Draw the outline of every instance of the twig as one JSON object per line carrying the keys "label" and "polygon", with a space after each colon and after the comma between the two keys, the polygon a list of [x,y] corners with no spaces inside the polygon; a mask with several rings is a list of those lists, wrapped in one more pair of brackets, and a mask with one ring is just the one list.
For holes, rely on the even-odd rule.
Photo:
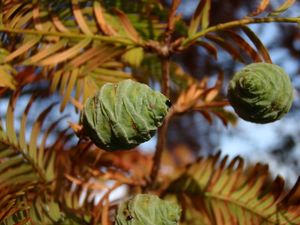
{"label": "twig", "polygon": [[[176,17],[176,11],[182,0],[173,0],[172,2],[171,9],[169,15],[167,28],[164,33],[163,50],[161,55],[162,69],[162,91],[165,96],[169,97],[169,88],[170,66],[171,40],[175,25]],[[161,158],[165,145],[166,134],[169,121],[173,113],[173,109],[172,107],[164,120],[163,124],[158,130],[158,139],[155,153],[153,159],[153,163],[151,172],[150,176],[150,180],[147,186],[153,187],[156,182],[158,173],[160,168]]]}
{"label": "twig", "polygon": [[[155,185],[157,178],[158,173],[160,168],[161,158],[165,145],[166,134],[169,121],[173,113],[173,108],[171,108],[166,116],[162,125],[158,130],[158,139],[156,147],[156,150],[153,159],[152,169],[151,171],[149,185],[148,183],[147,187],[152,187]],[[169,84],[170,66],[170,62],[169,57],[164,57],[166,58],[162,58],[162,91],[168,98],[169,94]]]}
{"label": "twig", "polygon": [[[169,112],[165,118],[163,123],[161,127],[158,130],[158,140],[157,142],[155,154],[154,153],[152,168],[150,176],[150,183],[146,186],[149,187],[150,185],[150,188],[154,186],[156,182],[157,176],[160,168],[161,158],[165,145],[166,134],[169,121],[170,118],[173,110],[172,111],[172,107]],[[170,66],[170,61],[169,56],[164,57],[163,55],[162,57],[162,90],[163,94],[169,97],[169,86]]]}
{"label": "twig", "polygon": [[[160,168],[161,158],[165,145],[166,134],[169,121],[173,114],[174,109],[172,107],[166,116],[162,125],[158,130],[158,139],[156,147],[156,149],[152,162],[153,162],[149,180],[148,180],[147,184],[144,188],[144,191],[147,191],[150,187],[150,189],[153,188],[156,182],[158,173]],[[162,55],[162,91],[164,95],[169,96],[169,84],[170,66],[170,62],[169,57],[163,57]]]}
{"label": "twig", "polygon": [[218,24],[214,26],[209,27],[206,29],[202,31],[196,33],[192,36],[188,38],[184,41],[183,40],[182,45],[185,49],[186,48],[191,45],[199,38],[207,34],[208,33],[227,29],[244,25],[248,24],[267,23],[273,22],[282,23],[298,23],[300,22],[300,18],[278,18],[274,17],[260,18],[247,18],[249,17],[239,20],[232,21],[225,23],[222,24]]}
{"label": "twig", "polygon": [[170,61],[169,56],[162,58],[162,91],[165,96],[169,97],[169,84],[170,68]]}
{"label": "twig", "polygon": [[169,122],[171,118],[174,114],[174,108],[171,108],[168,114],[165,118],[163,125],[158,129],[158,140],[157,142],[155,154],[153,158],[153,163],[151,172],[150,177],[150,188],[154,186],[156,182],[158,173],[160,168],[162,154],[165,147],[165,143],[167,130]]}
{"label": "twig", "polygon": [[64,32],[44,31],[28,29],[20,29],[10,28],[0,27],[0,32],[13,33],[25,35],[24,34],[32,35],[47,36],[56,36],[64,38],[77,39],[85,39],[89,38],[93,40],[97,40],[102,41],[108,43],[116,43],[121,44],[126,46],[129,45],[138,46],[142,46],[142,44],[133,42],[131,39],[124,37],[117,37],[103,36],[98,34],[94,34],[90,35],[77,33],[68,32]]}

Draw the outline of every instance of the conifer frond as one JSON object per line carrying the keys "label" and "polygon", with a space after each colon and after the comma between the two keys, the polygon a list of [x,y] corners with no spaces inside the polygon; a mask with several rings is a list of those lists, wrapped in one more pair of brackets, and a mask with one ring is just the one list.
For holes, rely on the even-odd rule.
{"label": "conifer frond", "polygon": [[223,108],[228,105],[228,102],[222,98],[220,93],[223,81],[223,75],[220,73],[214,85],[211,87],[208,86],[208,77],[206,77],[200,81],[191,83],[185,91],[182,91],[174,105],[174,115],[178,114],[182,114],[188,112],[193,111],[201,113],[208,122],[212,123],[213,120],[212,115],[214,115],[220,119],[226,127],[230,123],[234,125],[236,122],[235,115]]}
{"label": "conifer frond", "polygon": [[[266,46],[262,42],[259,38],[248,26],[240,25],[239,29],[221,29],[214,33],[209,33],[203,36],[204,37],[196,42],[197,45],[206,49],[209,54],[213,56],[214,60],[218,58],[218,53],[219,51],[217,47],[218,46],[230,55],[234,60],[238,60],[242,63],[246,64],[250,62],[265,62],[272,63],[272,59]],[[243,36],[244,33],[250,40],[246,40]]]}
{"label": "conifer frond", "polygon": [[[98,1],[81,1],[74,0],[70,1],[59,1],[55,2],[41,1],[4,1],[3,5],[2,16],[2,23],[0,28],[0,32],[2,41],[10,44],[3,46],[8,50],[2,60],[5,65],[15,64],[21,66],[33,66],[42,68],[42,75],[46,73],[48,78],[52,83],[52,90],[59,89],[64,98],[61,104],[62,111],[71,98],[71,94],[77,100],[84,100],[95,92],[103,83],[110,82],[115,82],[123,79],[129,78],[130,74],[123,72],[124,65],[118,68],[114,67],[106,68],[111,64],[117,61],[126,51],[130,51],[132,47],[142,45],[142,40],[126,15],[120,11],[115,15],[111,15],[104,11]],[[14,88],[14,84],[10,75],[7,71],[1,78],[3,85]],[[123,58],[126,62],[137,65],[138,63],[131,60],[131,55],[124,55]],[[140,53],[139,62],[144,58]],[[18,43],[13,41],[18,39]],[[124,29],[122,24],[126,25]]]}
{"label": "conifer frond", "polygon": [[183,216],[183,224],[208,225],[212,224],[219,225],[252,224],[250,225],[273,224],[300,224],[299,204],[299,186],[300,182],[298,181],[290,192],[284,191],[284,180],[278,176],[274,181],[270,182],[268,167],[259,163],[244,170],[244,161],[241,157],[236,157],[229,162],[227,156],[221,159],[219,153],[206,159],[201,157],[196,163],[190,165],[182,175],[170,184],[166,193],[175,193],[182,204],[184,209]]}
{"label": "conifer frond", "polygon": [[[218,24],[212,26],[208,26],[209,13],[210,5],[210,1],[201,0],[197,9],[194,14],[189,26],[189,32],[187,36],[187,39],[182,42],[182,47],[186,48],[198,41],[202,41],[201,39],[206,36],[211,34],[213,32],[228,30],[229,29],[242,27],[250,24],[267,23],[291,23],[298,24],[300,21],[299,17],[290,17],[292,18],[284,17],[277,17],[282,13],[289,9],[295,2],[295,0],[287,0],[278,8],[270,12],[267,16],[263,17],[256,17],[267,10],[269,1],[265,0],[262,0],[260,4],[255,11],[249,14],[249,16],[236,20]],[[230,47],[225,44],[222,39],[218,39],[214,38],[214,42],[215,41],[222,46],[226,46],[227,50]],[[201,22],[201,29],[198,31]],[[233,53],[233,48],[229,52]]]}
{"label": "conifer frond", "polygon": [[[83,224],[98,224],[103,220],[107,220],[111,221],[111,214],[105,214],[105,210],[110,210],[113,214],[115,203],[106,200],[110,196],[114,190],[122,186],[127,188],[134,187],[139,187],[145,184],[146,175],[149,173],[151,162],[151,155],[144,155],[137,151],[129,152],[121,152],[117,154],[113,153],[107,153],[94,148],[91,144],[83,142],[59,155],[57,160],[56,167],[60,172],[57,181],[57,188],[55,192],[59,199],[61,208],[67,216],[76,214],[78,220],[80,219]],[[91,223],[87,222],[92,221]]]}
{"label": "conifer frond", "polygon": [[54,107],[55,103],[50,105],[39,114],[36,119],[31,128],[29,140],[26,140],[25,136],[28,131],[26,127],[28,114],[37,96],[33,96],[29,101],[20,121],[20,128],[18,134],[15,128],[15,115],[14,113],[18,98],[19,92],[15,92],[11,98],[7,108],[5,124],[1,123],[0,128],[0,186],[1,194],[5,194],[0,200],[0,205],[1,209],[0,218],[1,224],[51,224],[60,220],[62,216],[60,212],[58,203],[55,203],[51,194],[52,184],[56,177],[55,160],[55,152],[45,146],[49,134],[55,127],[58,123],[53,123],[43,135],[41,145],[38,141],[38,137],[41,136],[41,130],[43,123],[46,119],[47,115]]}

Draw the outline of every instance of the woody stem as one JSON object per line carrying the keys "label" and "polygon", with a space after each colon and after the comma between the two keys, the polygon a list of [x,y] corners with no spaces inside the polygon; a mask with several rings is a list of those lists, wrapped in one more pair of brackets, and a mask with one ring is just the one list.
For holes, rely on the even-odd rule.
{"label": "woody stem", "polygon": [[[158,139],[156,147],[156,150],[153,159],[153,163],[151,172],[150,177],[151,186],[155,185],[156,181],[157,181],[157,177],[160,167],[162,154],[165,147],[166,136],[168,124],[170,119],[172,115],[172,107],[164,120],[163,124],[158,130]],[[169,96],[169,86],[170,66],[170,62],[169,57],[167,57],[162,59],[162,91],[164,95]]]}

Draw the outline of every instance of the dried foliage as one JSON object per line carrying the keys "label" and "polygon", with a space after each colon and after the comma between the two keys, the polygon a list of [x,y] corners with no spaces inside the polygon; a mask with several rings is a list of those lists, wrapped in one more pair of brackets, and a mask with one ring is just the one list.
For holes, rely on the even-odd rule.
{"label": "dried foliage", "polygon": [[[296,2],[287,0],[274,10],[268,0],[261,0],[252,12],[237,20],[211,25],[212,0],[201,0],[189,21],[185,21],[176,11],[182,1],[173,0],[169,7],[159,0],[117,1],[79,0],[58,1],[38,0],[5,0],[0,3],[0,87],[1,107],[8,98],[8,104],[4,115],[0,115],[0,225],[27,224],[97,224],[108,225],[113,224],[117,205],[129,195],[148,192],[179,202],[182,207],[181,224],[209,225],[214,224],[300,224],[299,180],[290,191],[285,190],[283,178],[278,177],[272,182],[266,165],[258,164],[244,168],[244,159],[237,157],[228,162],[228,156],[222,157],[218,154],[196,160],[191,159],[189,150],[183,149],[173,152],[166,151],[167,128],[169,123],[174,117],[184,115],[190,112],[199,112],[211,125],[217,117],[226,126],[236,124],[237,120],[234,114],[227,109],[228,102],[224,96],[223,69],[217,74],[212,73],[200,80],[183,71],[180,64],[173,60],[175,55],[179,55],[195,46],[206,49],[212,60],[218,60],[221,51],[225,51],[236,61],[247,64],[253,62],[273,62],[268,50],[248,25],[260,23],[300,23],[299,17],[290,18],[281,15]],[[128,78],[149,84],[160,84],[162,92],[172,100],[173,105],[159,130],[155,155],[143,153],[137,148],[131,151],[106,152],[98,148],[88,140],[82,139],[78,141],[74,130],[78,133],[80,125],[76,125],[83,103],[107,82],[117,82]],[[30,98],[20,116],[17,112],[20,103],[26,101],[22,97]],[[63,110],[76,112],[76,118],[63,114]],[[116,195],[117,190],[123,190],[122,196]],[[216,77],[214,83],[210,77]],[[185,168],[186,163],[192,164]],[[66,121],[70,122],[69,128]]]}
{"label": "dried foliage", "polygon": [[169,195],[175,193],[184,210],[183,217],[184,224],[299,224],[300,218],[298,214],[299,210],[299,191],[297,185],[289,192],[284,191],[284,181],[281,177],[277,177],[274,181],[270,181],[268,175],[268,167],[259,163],[244,171],[244,160],[238,156],[228,162],[228,155],[221,159],[219,154],[210,156],[206,159],[201,158],[191,165],[187,167],[186,171],[179,176],[176,180],[172,182],[166,191]]}

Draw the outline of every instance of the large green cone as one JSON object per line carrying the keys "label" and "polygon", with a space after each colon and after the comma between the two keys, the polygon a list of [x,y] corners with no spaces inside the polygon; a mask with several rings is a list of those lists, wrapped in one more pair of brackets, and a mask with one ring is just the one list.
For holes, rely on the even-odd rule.
{"label": "large green cone", "polygon": [[101,148],[108,151],[130,149],[150,139],[161,124],[169,109],[169,100],[161,93],[153,90],[146,85],[130,80],[125,80],[116,84],[108,83],[102,86],[95,96],[92,97],[87,100],[84,107],[81,119],[85,132],[96,145]]}
{"label": "large green cone", "polygon": [[179,223],[181,211],[180,207],[175,203],[160,199],[160,198],[155,195],[145,194],[138,194],[133,198],[120,204],[118,209],[116,218],[115,225],[178,225]]}
{"label": "large green cone", "polygon": [[236,113],[243,119],[251,122],[264,124],[276,121],[285,115],[289,110],[292,104],[293,98],[293,88],[289,77],[282,68],[276,65],[267,63],[254,63],[245,67],[240,71],[235,74],[229,84],[228,93],[228,98]]}

